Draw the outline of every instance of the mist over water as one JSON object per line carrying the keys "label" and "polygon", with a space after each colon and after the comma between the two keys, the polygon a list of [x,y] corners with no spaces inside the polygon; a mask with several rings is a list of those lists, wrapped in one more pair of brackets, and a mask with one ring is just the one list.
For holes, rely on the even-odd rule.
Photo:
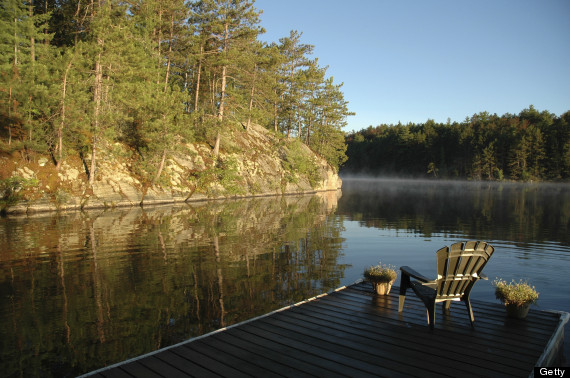
{"label": "mist over water", "polygon": [[[570,184],[531,184],[455,181],[446,181],[350,177],[343,177],[343,188],[336,215],[343,217],[345,228],[348,221],[356,222],[358,228],[377,230],[400,236],[400,243],[405,243],[407,239],[421,239],[429,244],[438,243],[433,251],[453,240],[473,239],[492,241],[508,247],[503,253],[513,255],[520,259],[538,258],[555,259],[570,261]],[[382,246],[383,239],[378,239],[377,246]]]}

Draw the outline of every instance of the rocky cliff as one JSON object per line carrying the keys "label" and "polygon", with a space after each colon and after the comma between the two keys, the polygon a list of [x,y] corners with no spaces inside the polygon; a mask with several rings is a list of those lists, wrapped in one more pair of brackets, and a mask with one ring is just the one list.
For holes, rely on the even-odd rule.
{"label": "rocky cliff", "polygon": [[126,147],[120,144],[106,145],[100,153],[94,184],[89,186],[85,167],[90,161],[71,156],[57,169],[46,156],[24,159],[16,155],[0,157],[0,204],[4,213],[13,213],[88,208],[128,206],[195,201],[220,198],[276,195],[333,190],[340,188],[342,182],[334,169],[305,145],[295,140],[279,138],[261,126],[253,125],[247,133],[240,124],[232,128],[222,136],[222,148],[217,159],[213,156],[211,146],[205,143],[184,144],[171,153],[159,180],[155,182],[145,181],[136,166],[137,162],[127,157]]}

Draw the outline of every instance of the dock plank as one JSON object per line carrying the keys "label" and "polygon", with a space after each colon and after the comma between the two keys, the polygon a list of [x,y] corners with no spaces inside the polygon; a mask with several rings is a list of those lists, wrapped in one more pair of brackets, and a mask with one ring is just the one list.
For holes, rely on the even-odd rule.
{"label": "dock plank", "polygon": [[223,361],[219,361],[219,355],[217,354],[212,355],[206,351],[201,350],[199,343],[193,343],[191,344],[185,344],[179,348],[173,349],[173,352],[185,358],[195,361],[205,368],[221,376],[230,377],[248,377],[249,375],[241,370],[228,365]]}
{"label": "dock plank", "polygon": [[506,319],[504,308],[498,304],[472,300],[476,326],[472,328],[463,303],[454,304],[448,314],[444,314],[438,306],[434,331],[427,326],[425,305],[412,294],[408,294],[403,313],[398,313],[398,288],[394,288],[389,296],[376,296],[369,283],[359,283],[244,323],[152,353],[145,356],[93,372],[91,376],[106,377],[238,377],[321,376],[334,377],[347,376],[370,377],[378,376],[399,377],[489,376],[498,377],[520,377],[529,375],[553,336],[559,341],[564,335],[554,333],[560,330],[561,314],[532,309],[526,321]]}
{"label": "dock plank", "polygon": [[210,346],[218,350],[217,354],[221,356],[224,361],[233,365],[242,361],[247,361],[243,371],[254,376],[275,377],[281,377],[281,372],[286,372],[290,374],[302,374],[302,372],[298,371],[290,366],[274,361],[267,359],[265,356],[257,354],[245,349],[240,348],[227,341],[228,337],[225,335],[220,339],[219,335],[215,335],[209,339],[207,343],[201,343],[201,349],[208,350],[214,353],[213,349],[208,349]]}
{"label": "dock plank", "polygon": [[312,348],[317,348],[327,353],[335,352],[340,353],[346,358],[353,359],[350,363],[354,365],[355,361],[360,361],[362,368],[373,374],[378,373],[377,360],[382,359],[383,363],[382,367],[386,374],[397,372],[403,373],[408,376],[413,375],[431,376],[435,377],[445,373],[446,371],[430,372],[425,369],[419,369],[415,367],[406,360],[412,356],[398,353],[406,351],[402,348],[395,350],[383,347],[377,340],[367,340],[363,338],[358,339],[353,335],[337,332],[324,326],[311,327],[307,328],[305,323],[300,327],[288,317],[284,321],[276,318],[261,322],[255,325],[267,330],[271,330],[282,337],[290,337],[303,340]]}
{"label": "dock plank", "polygon": [[156,354],[155,356],[165,362],[171,365],[181,371],[193,376],[208,378],[220,377],[221,376],[211,371],[206,369],[198,364],[184,358],[169,350],[164,351],[164,352]]}
{"label": "dock plank", "polygon": [[[384,324],[376,319],[363,316],[355,316],[354,314],[341,311],[332,311],[328,308],[316,305],[311,308],[313,315],[334,323],[350,324],[353,328],[366,331],[375,334],[377,338],[381,338],[387,345],[396,344],[419,352],[434,349],[440,349],[444,352],[456,350],[464,345],[463,341],[450,338],[435,332],[428,338],[416,338],[417,332],[413,327],[397,328],[390,326],[381,326]],[[506,358],[510,360],[525,362],[528,357],[523,356],[517,352],[513,352],[509,350],[501,349],[492,353],[484,352],[475,353],[473,357],[485,360],[497,360],[502,361]],[[290,311],[296,313],[296,308]]]}
{"label": "dock plank", "polygon": [[[523,320],[506,320],[504,310],[495,314],[494,319],[490,316],[486,317],[475,311],[475,329],[471,328],[468,317],[456,316],[453,309],[450,316],[444,318],[440,310],[436,316],[435,328],[440,332],[449,331],[453,334],[461,333],[467,336],[475,335],[490,342],[505,342],[516,346],[522,343],[528,344],[525,349],[543,350],[542,343],[549,338],[548,334],[541,331],[537,333],[528,325],[531,319]],[[393,311],[386,311],[376,302],[372,314],[380,317],[407,322],[421,326],[426,324],[425,306],[408,306],[408,298],[402,315],[397,314],[397,305]],[[340,307],[351,311],[356,305],[360,309],[359,313],[365,313],[364,309],[371,305],[362,302],[352,301],[331,296],[330,300],[332,306]],[[554,316],[549,326],[556,323]],[[397,298],[392,297],[392,302],[397,302]],[[494,325],[488,325],[491,321]]]}
{"label": "dock plank", "polygon": [[[444,374],[451,369],[458,372],[462,372],[463,377],[471,371],[473,362],[480,363],[481,359],[473,359],[477,355],[484,355],[476,348],[472,348],[463,344],[454,348],[446,345],[446,340],[436,345],[428,346],[412,341],[418,339],[418,334],[394,334],[390,337],[382,338],[383,342],[379,343],[374,329],[366,329],[353,326],[346,326],[333,320],[329,320],[330,331],[323,335],[330,342],[341,340],[343,345],[349,346],[362,353],[371,352],[374,356],[393,361],[400,365],[400,369],[407,369],[411,366],[410,361],[423,369],[430,364],[438,368],[434,373]],[[487,359],[485,367],[490,375],[499,372],[509,373],[513,367],[505,367],[500,360],[495,361]],[[297,319],[304,325],[310,327],[315,324],[314,320],[303,314],[291,314],[290,318],[284,319],[282,324],[290,323],[292,318]],[[445,356],[440,355],[444,348]],[[451,362],[455,366],[450,366]]]}
{"label": "dock plank", "polygon": [[289,356],[281,351],[274,352],[270,352],[269,344],[263,339],[259,339],[255,340],[255,336],[249,337],[241,337],[232,332],[227,332],[223,342],[240,349],[243,358],[248,358],[253,357],[262,362],[264,366],[282,375],[300,377],[311,377],[318,373],[320,369],[314,369],[312,364],[305,363]]}
{"label": "dock plank", "polygon": [[120,368],[115,368],[117,369],[113,369],[107,370],[99,374],[95,375],[95,377],[99,377],[100,376],[108,378],[133,378],[134,376],[128,373]]}
{"label": "dock plank", "polygon": [[367,376],[371,377],[375,376],[375,370],[373,366],[351,358],[337,351],[332,351],[326,348],[323,348],[322,344],[316,347],[312,344],[308,343],[309,337],[296,337],[277,332],[278,330],[265,327],[257,321],[255,325],[245,325],[244,330],[279,344],[285,345],[301,352],[297,354],[298,358],[307,358],[323,367],[326,367],[346,376]]}

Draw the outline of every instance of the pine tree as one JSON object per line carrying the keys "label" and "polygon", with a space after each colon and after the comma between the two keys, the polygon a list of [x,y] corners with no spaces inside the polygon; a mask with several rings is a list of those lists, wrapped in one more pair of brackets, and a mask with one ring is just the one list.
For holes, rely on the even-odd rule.
{"label": "pine tree", "polygon": [[[142,158],[138,172],[146,184],[158,182],[162,174],[167,156],[175,149],[179,137],[189,137],[188,129],[182,127],[185,114],[185,107],[188,101],[187,92],[184,88],[185,79],[182,70],[185,59],[178,53],[183,49],[180,42],[188,39],[188,31],[185,22],[187,15],[187,8],[182,0],[156,1],[143,1],[131,9],[132,17],[131,21],[133,37],[136,42],[128,52],[130,70],[124,87],[123,98],[128,99],[124,105],[132,116],[127,124],[129,127],[122,132]],[[138,93],[134,98],[128,93]]]}
{"label": "pine tree", "polygon": [[306,55],[311,54],[315,46],[300,43],[302,33],[292,30],[289,37],[281,38],[279,47],[284,60],[282,64],[281,75],[284,90],[281,95],[282,98],[280,114],[280,121],[283,125],[283,129],[286,133],[287,137],[289,138],[295,122],[298,118],[300,110],[301,98],[301,90],[302,70],[309,66],[309,61]]}
{"label": "pine tree", "polygon": [[24,3],[16,0],[6,0],[0,10],[0,81],[2,85],[1,96],[3,124],[7,130],[9,146],[15,138],[27,144],[27,148],[37,149],[39,145],[35,142],[33,130],[39,126],[37,121],[41,118],[41,113],[49,96],[45,89],[50,79],[47,65],[51,59],[49,46],[45,46],[52,36],[43,32],[44,26],[50,14],[36,14],[33,2]]}
{"label": "pine tree", "polygon": [[235,71],[237,61],[235,52],[242,42],[255,39],[262,30],[258,25],[260,13],[253,6],[253,2],[246,0],[203,0],[193,4],[194,22],[200,24],[198,28],[201,32],[210,37],[213,49],[217,54],[211,56],[215,59],[212,67],[218,69],[216,75],[212,71],[211,75],[220,79],[219,94],[214,80],[211,85],[212,98],[215,98],[218,105],[216,117],[218,121],[213,153],[217,157],[219,152],[220,142],[220,128],[223,124],[224,118],[227,112],[226,107],[227,100],[226,96],[227,84],[231,72]]}
{"label": "pine tree", "polygon": [[[301,82],[301,87],[303,103],[301,107],[302,112],[301,115],[305,129],[305,143],[310,146],[311,144],[311,134],[313,126],[317,122],[318,113],[324,105],[321,93],[327,68],[320,68],[318,65],[318,59],[308,61],[308,67],[302,71]],[[302,130],[298,129],[299,139],[302,139]]]}
{"label": "pine tree", "polygon": [[326,79],[322,87],[318,101],[320,109],[318,113],[320,117],[319,121],[315,123],[314,132],[310,146],[318,153],[326,159],[331,165],[337,169],[347,160],[345,152],[347,147],[344,141],[344,133],[341,129],[347,125],[347,117],[355,114],[348,110],[348,103],[344,98],[341,88],[343,84],[335,85],[332,77]]}

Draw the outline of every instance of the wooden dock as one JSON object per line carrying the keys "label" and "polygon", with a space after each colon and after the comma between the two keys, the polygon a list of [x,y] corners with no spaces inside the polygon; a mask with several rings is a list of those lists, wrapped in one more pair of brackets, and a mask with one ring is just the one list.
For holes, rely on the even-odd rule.
{"label": "wooden dock", "polygon": [[438,305],[434,332],[428,329],[425,306],[409,290],[403,314],[398,314],[398,288],[393,288],[389,296],[382,297],[374,295],[368,283],[359,283],[252,320],[87,374],[93,377],[243,377],[247,376],[264,377],[344,376],[363,377],[369,376],[404,377],[473,377],[526,377],[532,374],[534,366],[546,366],[555,363],[563,342],[564,323],[568,320],[568,313],[531,310],[526,320],[513,320],[505,318],[505,309],[499,304],[472,300],[476,328],[471,328],[464,303],[453,303],[450,315],[445,316]]}

